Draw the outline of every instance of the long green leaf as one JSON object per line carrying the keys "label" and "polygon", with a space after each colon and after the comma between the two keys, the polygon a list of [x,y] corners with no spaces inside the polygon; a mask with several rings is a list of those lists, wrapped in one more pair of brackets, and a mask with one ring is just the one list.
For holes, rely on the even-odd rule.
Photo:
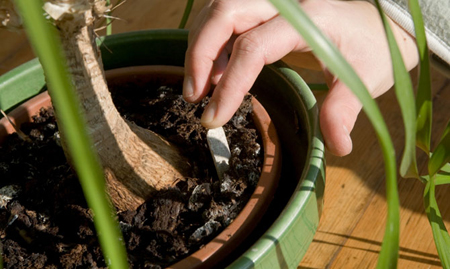
{"label": "long green leaf", "polygon": [[432,230],[436,247],[438,252],[443,268],[450,268],[450,236],[446,228],[441,215],[435,196],[435,185],[433,177],[431,180],[429,180],[424,192],[424,202],[426,211]]}
{"label": "long green leaf", "polygon": [[428,164],[428,170],[430,177],[432,177],[445,165],[449,162],[450,162],[450,121],[447,125],[443,135],[439,143],[436,148],[432,154]]}
{"label": "long green leaf", "polygon": [[308,17],[299,5],[297,1],[287,0],[270,0],[271,2],[286,19],[291,23],[313,50],[315,54],[329,69],[334,74],[344,83],[348,86],[359,99],[363,105],[363,109],[371,122],[378,136],[385,161],[388,211],[387,223],[378,265],[381,268],[389,268],[396,267],[398,258],[399,242],[399,202],[397,186],[395,153],[391,139],[385,123],[377,105],[368,92],[364,84],[338,50],[321,32]]}
{"label": "long green leaf", "polygon": [[[436,186],[441,185],[450,184],[450,173],[441,171],[435,174],[435,184]],[[425,176],[421,176],[422,182],[426,184],[428,183],[430,177],[427,175],[423,175]]]}
{"label": "long green leaf", "polygon": [[[435,185],[441,185],[450,184],[450,163],[446,163],[445,165],[441,167],[440,171],[438,172],[434,175],[435,179]],[[420,178],[422,178],[424,183],[426,184],[428,181],[430,177],[429,175],[425,175]]]}
{"label": "long green leaf", "polygon": [[420,69],[417,94],[416,99],[417,118],[416,125],[416,145],[428,154],[430,153],[430,147],[432,123],[432,104],[431,81],[430,67],[429,54],[425,31],[423,19],[420,7],[417,0],[409,0],[409,5],[414,24],[416,40],[420,59]]}
{"label": "long green leaf", "polygon": [[193,6],[194,0],[188,0],[184,11],[183,16],[181,20],[178,28],[180,29],[184,29],[186,25],[187,21],[189,17]]}
{"label": "long green leaf", "polygon": [[44,19],[41,0],[16,0],[23,19],[26,30],[32,45],[40,60],[43,67],[51,94],[53,103],[58,111],[60,126],[64,131],[68,148],[75,168],[78,174],[86,199],[94,214],[94,222],[105,257],[106,264],[112,268],[128,268],[126,253],[118,223],[114,219],[114,212],[107,196],[103,173],[96,156],[92,150],[90,140],[87,134],[78,99],[74,91],[67,69],[60,42],[54,28]]}
{"label": "long green leaf", "polygon": [[[111,13],[112,15],[111,11],[108,11],[106,15],[106,35],[108,36],[112,34],[112,26]],[[110,0],[106,0],[106,4],[109,6],[111,6],[111,2]]]}
{"label": "long green leaf", "polygon": [[441,170],[445,172],[450,173],[450,163],[447,163],[443,166],[442,166]]}
{"label": "long green leaf", "polygon": [[[438,172],[434,175],[435,179],[435,185],[437,186],[439,185],[450,184],[450,163],[446,163],[440,170],[439,172]],[[427,183],[430,177],[427,175],[422,177],[424,178],[426,183]]]}
{"label": "long green leaf", "polygon": [[405,131],[405,146],[400,167],[400,172],[401,176],[419,178],[416,160],[416,120],[415,103],[411,79],[403,61],[401,53],[396,42],[395,37],[389,24],[389,22],[379,4],[378,0],[375,1],[375,2],[381,16],[384,26],[390,50],[395,84],[394,85],[395,91],[399,105],[400,106],[403,119]]}
{"label": "long green leaf", "polygon": [[440,172],[435,175],[435,185],[441,185],[450,184],[450,173]]}

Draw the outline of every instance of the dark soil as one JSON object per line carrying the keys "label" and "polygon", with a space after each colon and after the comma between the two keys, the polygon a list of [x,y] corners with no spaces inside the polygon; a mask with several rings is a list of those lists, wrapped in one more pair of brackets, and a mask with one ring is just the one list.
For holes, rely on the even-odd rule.
{"label": "dark soil", "polygon": [[[145,89],[137,91],[124,87],[112,91],[117,106],[125,118],[162,135],[181,148],[193,163],[195,176],[182,181],[174,188],[160,192],[135,211],[121,212],[118,217],[128,252],[129,261],[132,268],[160,268],[175,262],[200,248],[228,225],[237,215],[246,203],[258,180],[262,162],[262,150],[251,117],[251,104],[248,97],[239,111],[225,127],[232,154],[230,171],[221,183],[217,178],[211,156],[207,147],[205,129],[201,126],[199,118],[207,101],[195,105],[184,102],[178,91],[171,88],[147,85]],[[34,117],[34,122],[22,126],[23,131],[31,138],[32,142],[23,141],[16,135],[11,135],[0,148],[0,232],[2,256],[5,268],[106,268],[97,239],[91,213],[86,204],[77,177],[66,161],[61,147],[53,109],[41,109],[40,114]]]}

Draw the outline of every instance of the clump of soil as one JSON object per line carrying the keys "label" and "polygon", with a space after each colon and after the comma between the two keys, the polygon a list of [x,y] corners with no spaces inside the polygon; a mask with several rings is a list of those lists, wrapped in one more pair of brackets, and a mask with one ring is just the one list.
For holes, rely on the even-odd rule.
{"label": "clump of soil", "polygon": [[[200,124],[200,116],[207,103],[207,99],[199,104],[189,104],[182,99],[179,89],[147,85],[144,90],[132,90],[125,86],[112,91],[116,105],[124,118],[160,134],[184,150],[184,154],[192,160],[194,176],[179,182],[175,188],[159,192],[136,210],[118,213],[118,217],[128,252],[129,261],[132,268],[155,268],[164,267],[186,256],[200,248],[231,223],[246,203],[253,191],[261,172],[262,156],[261,143],[252,122],[250,98],[246,99],[236,115],[225,127],[232,154],[229,171],[222,181],[218,180],[206,141],[206,131]],[[91,213],[87,206],[76,175],[66,161],[60,143],[57,126],[52,109],[42,109],[31,123],[23,125],[22,130],[31,138],[32,142],[23,141],[13,133],[0,148],[0,233],[2,254],[5,268],[106,268],[97,239]]]}

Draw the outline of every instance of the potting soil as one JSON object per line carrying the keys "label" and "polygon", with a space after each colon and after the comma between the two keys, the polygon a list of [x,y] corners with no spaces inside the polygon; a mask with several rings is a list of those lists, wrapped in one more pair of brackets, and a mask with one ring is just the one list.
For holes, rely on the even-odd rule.
{"label": "potting soil", "polygon": [[[203,246],[233,221],[250,197],[261,173],[262,148],[251,117],[251,102],[248,96],[230,122],[224,126],[232,154],[229,171],[222,181],[218,180],[206,140],[206,129],[200,125],[200,116],[209,98],[197,104],[189,104],[182,99],[179,89],[149,85],[137,90],[131,85],[112,89],[113,98],[119,111],[124,118],[146,128],[151,129],[182,149],[192,162],[194,176],[179,182],[175,188],[160,191],[135,211],[126,211],[118,214],[118,219],[124,238],[131,268],[161,268],[180,260]],[[66,160],[61,146],[57,125],[51,108],[43,108],[33,119],[32,123],[24,124],[22,129],[33,142],[22,141],[16,134],[10,135],[0,148],[0,234],[2,255],[5,268],[106,268],[96,235],[91,212],[87,206],[76,175]]]}

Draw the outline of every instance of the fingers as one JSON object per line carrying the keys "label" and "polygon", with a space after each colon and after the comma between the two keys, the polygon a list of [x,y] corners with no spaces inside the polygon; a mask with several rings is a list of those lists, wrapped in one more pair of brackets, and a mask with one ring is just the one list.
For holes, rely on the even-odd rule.
{"label": "fingers", "polygon": [[320,112],[320,125],[327,149],[333,154],[337,156],[345,156],[352,152],[352,141],[350,135],[362,106],[356,96],[342,83],[336,80],[330,87],[329,93],[323,103]]}
{"label": "fingers", "polygon": [[[196,22],[189,38],[189,46],[186,56],[186,74],[183,93],[186,100],[192,102],[200,101],[208,92],[210,83],[218,84],[202,118],[202,124],[209,128],[216,128],[226,123],[232,116],[264,65],[280,59],[291,51],[304,52],[310,51],[297,33],[282,19],[276,16],[276,12],[266,0],[216,0],[202,12],[201,19]],[[377,11],[370,3],[363,1],[306,1],[300,1],[305,12],[309,14],[318,27],[338,46],[343,55],[358,73],[373,97],[377,97],[389,89],[392,84],[389,53],[383,28]],[[333,81],[331,76],[328,76],[330,91],[321,108],[320,123],[325,142],[330,152],[339,156],[347,155],[353,150],[350,134],[362,106],[355,96],[340,81]],[[406,56],[408,69],[417,65],[417,57],[408,57],[416,52],[413,40],[405,31],[393,31],[400,42],[401,53]],[[319,63],[326,76],[329,70]],[[311,61],[302,61],[310,69]]]}
{"label": "fingers", "polygon": [[226,69],[228,62],[229,54],[230,54],[232,50],[231,48],[234,42],[234,39],[233,39],[229,41],[227,46],[223,49],[218,58],[213,63],[213,68],[211,76],[211,83],[215,85],[217,85]]}
{"label": "fingers", "polygon": [[280,59],[288,53],[301,46],[305,46],[296,32],[284,19],[277,17],[268,22],[241,35],[236,39],[231,56],[224,72],[211,98],[210,103],[206,109],[201,121],[204,126],[208,128],[216,128],[226,123],[233,115],[241,103],[245,94],[249,91],[264,65],[272,63]]}
{"label": "fingers", "polygon": [[272,18],[277,14],[276,10],[272,7],[268,1],[262,0],[249,0],[245,1],[231,0],[216,0],[203,10],[199,18],[195,23],[189,35],[189,45],[186,53],[185,68],[185,79],[183,87],[183,95],[186,100],[190,102],[196,102],[200,100],[208,93],[211,77],[216,76],[212,81],[217,83],[223,72],[223,68],[226,64],[227,51],[224,51],[230,39],[235,34],[240,34],[247,31]]}
{"label": "fingers", "polygon": [[[190,102],[197,102],[203,98],[208,93],[209,89],[210,79],[212,75],[214,62],[215,60],[220,58],[222,62],[226,56],[223,51],[225,46],[233,32],[233,26],[227,17],[209,15],[206,20],[205,25],[200,32],[192,31],[189,36],[189,44],[185,60],[185,77],[183,87],[183,97]],[[216,25],[220,25],[220,31],[214,30],[214,27],[219,27]]]}

